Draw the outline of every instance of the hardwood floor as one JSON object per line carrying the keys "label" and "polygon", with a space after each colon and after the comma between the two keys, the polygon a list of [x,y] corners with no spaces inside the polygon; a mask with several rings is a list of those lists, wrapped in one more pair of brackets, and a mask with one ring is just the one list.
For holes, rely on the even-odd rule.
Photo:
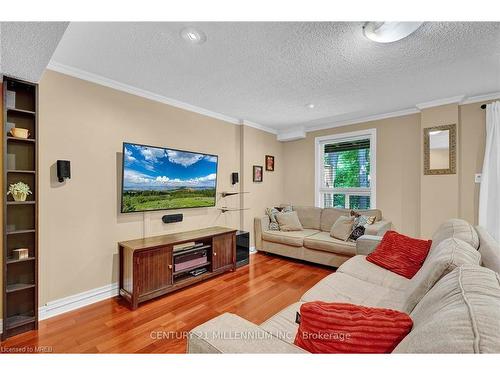
{"label": "hardwood floor", "polygon": [[303,293],[324,277],[334,271],[334,269],[300,262],[274,256],[258,253],[250,257],[250,265],[190,287],[142,305],[135,311],[131,311],[118,297],[93,304],[40,322],[38,331],[28,332],[1,342],[1,352],[8,352],[12,349],[30,352],[45,351],[60,353],[184,353],[186,349],[186,335],[191,329],[204,322],[225,312],[235,313],[257,324],[261,323],[285,307],[299,299]]}

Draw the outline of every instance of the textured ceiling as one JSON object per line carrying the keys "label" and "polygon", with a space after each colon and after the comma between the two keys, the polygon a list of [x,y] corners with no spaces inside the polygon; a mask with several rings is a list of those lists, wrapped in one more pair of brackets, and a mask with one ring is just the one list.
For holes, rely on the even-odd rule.
{"label": "textured ceiling", "polygon": [[0,22],[0,72],[6,75],[22,79],[33,82],[38,82],[51,58],[69,22]]}
{"label": "textured ceiling", "polygon": [[[236,118],[250,121],[279,130],[303,125],[307,127],[414,107],[418,103],[460,95],[472,96],[500,91],[500,23],[426,23],[408,38],[389,44],[377,44],[362,36],[362,23],[222,23],[205,23],[71,23],[55,52],[52,62],[66,65],[173,99]],[[187,44],[178,34],[186,26],[193,26],[207,33],[207,43],[200,45]],[[315,103],[314,109],[305,108],[307,103]]]}

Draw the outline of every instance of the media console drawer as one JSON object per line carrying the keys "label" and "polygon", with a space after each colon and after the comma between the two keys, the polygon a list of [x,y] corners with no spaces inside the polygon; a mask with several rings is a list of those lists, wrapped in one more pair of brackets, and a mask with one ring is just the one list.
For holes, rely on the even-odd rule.
{"label": "media console drawer", "polygon": [[[140,303],[220,274],[227,271],[234,271],[236,267],[236,230],[223,227],[213,227],[197,230],[121,242],[118,244],[120,267],[119,288],[121,296],[130,303],[132,309],[136,309]],[[182,251],[172,250],[182,244],[188,244]]]}

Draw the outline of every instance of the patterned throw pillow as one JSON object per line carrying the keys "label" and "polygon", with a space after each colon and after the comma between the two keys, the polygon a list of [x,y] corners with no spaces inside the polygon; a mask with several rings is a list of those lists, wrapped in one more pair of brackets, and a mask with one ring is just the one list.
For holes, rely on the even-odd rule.
{"label": "patterned throw pillow", "polygon": [[359,226],[355,228],[354,229],[351,233],[348,239],[348,241],[354,242],[365,233],[365,227],[363,226]]}
{"label": "patterned throw pillow", "polygon": [[376,220],[376,216],[369,216],[363,215],[353,210],[351,210],[350,214],[351,216],[355,216],[355,222],[353,227],[355,228],[362,227],[373,224]]}
{"label": "patterned throw pillow", "polygon": [[279,210],[274,207],[269,207],[271,208],[266,208],[266,210],[265,211],[268,216],[270,220],[269,226],[269,230],[275,231],[279,231],[279,225],[276,218],[276,214],[279,213]]}
{"label": "patterned throw pillow", "polygon": [[266,208],[265,213],[269,216],[270,222],[269,226],[269,230],[275,231],[279,231],[280,229],[276,216],[277,213],[283,213],[292,212],[294,208],[290,205],[287,206],[281,207],[274,207]]}

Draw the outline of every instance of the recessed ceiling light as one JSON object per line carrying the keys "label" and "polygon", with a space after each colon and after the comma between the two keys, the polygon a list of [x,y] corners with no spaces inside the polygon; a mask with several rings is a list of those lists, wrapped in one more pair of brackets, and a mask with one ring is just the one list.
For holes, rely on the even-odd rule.
{"label": "recessed ceiling light", "polygon": [[207,39],[206,35],[205,33],[201,31],[191,27],[188,27],[181,30],[180,34],[183,39],[193,44],[200,44],[204,43]]}
{"label": "recessed ceiling light", "polygon": [[315,108],[315,104],[311,103],[307,104],[306,103],[306,107],[309,109],[311,109]]}
{"label": "recessed ceiling light", "polygon": [[408,36],[417,30],[424,22],[367,22],[363,27],[363,32],[365,36],[373,41],[380,43],[389,43],[397,41],[402,39]]}

